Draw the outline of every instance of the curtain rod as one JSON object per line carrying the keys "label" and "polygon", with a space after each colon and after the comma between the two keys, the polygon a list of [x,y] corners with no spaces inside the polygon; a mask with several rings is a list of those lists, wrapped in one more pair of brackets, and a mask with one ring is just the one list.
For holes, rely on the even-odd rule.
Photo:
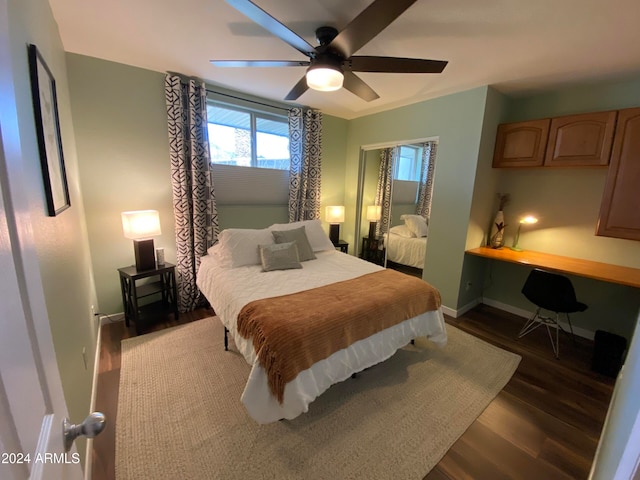
{"label": "curtain rod", "polygon": [[290,108],[286,108],[253,100],[221,92],[207,88],[207,93],[212,93],[217,95],[221,95],[226,97],[234,99],[248,102],[256,104],[285,111],[289,111]]}
{"label": "curtain rod", "polygon": [[[265,103],[241,97],[218,91],[206,87],[206,92],[224,96],[238,100],[244,101],[256,104],[285,111],[289,111],[293,106],[289,108]],[[204,81],[196,77],[190,77],[186,75],[176,72],[170,71],[166,73],[177,76],[186,81],[193,80],[200,81]]]}

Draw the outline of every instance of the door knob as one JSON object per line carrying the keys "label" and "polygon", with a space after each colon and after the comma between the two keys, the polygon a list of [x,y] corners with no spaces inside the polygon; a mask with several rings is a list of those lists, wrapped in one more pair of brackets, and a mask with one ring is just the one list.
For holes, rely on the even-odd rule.
{"label": "door knob", "polygon": [[106,418],[104,414],[100,412],[93,412],[85,418],[85,419],[81,424],[77,425],[71,424],[67,417],[63,421],[63,438],[65,451],[69,452],[74,441],[77,437],[82,435],[88,438],[93,438],[103,431],[106,424]]}

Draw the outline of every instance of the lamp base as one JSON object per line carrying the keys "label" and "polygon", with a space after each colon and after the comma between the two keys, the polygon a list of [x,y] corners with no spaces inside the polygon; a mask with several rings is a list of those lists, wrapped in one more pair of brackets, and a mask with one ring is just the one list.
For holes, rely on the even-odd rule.
{"label": "lamp base", "polygon": [[142,240],[134,240],[134,248],[136,263],[136,269],[139,271],[150,270],[155,269],[155,262],[154,243],[153,239],[144,239]]}
{"label": "lamp base", "polygon": [[523,249],[516,246],[512,246],[514,247],[509,247],[511,250],[519,252],[523,251]]}
{"label": "lamp base", "polygon": [[329,237],[332,243],[336,246],[338,245],[339,241],[339,233],[340,225],[338,224],[330,224],[329,235]]}
{"label": "lamp base", "polygon": [[369,239],[371,240],[375,238],[376,238],[376,232],[377,222],[373,221],[370,221],[369,230]]}

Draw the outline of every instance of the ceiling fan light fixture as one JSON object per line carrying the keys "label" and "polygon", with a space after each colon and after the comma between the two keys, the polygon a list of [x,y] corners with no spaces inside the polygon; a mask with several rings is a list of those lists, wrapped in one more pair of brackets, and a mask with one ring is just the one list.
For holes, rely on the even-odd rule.
{"label": "ceiling fan light fixture", "polygon": [[322,91],[334,91],[342,88],[343,84],[344,76],[341,70],[330,66],[312,66],[307,70],[306,77],[308,87],[315,90]]}

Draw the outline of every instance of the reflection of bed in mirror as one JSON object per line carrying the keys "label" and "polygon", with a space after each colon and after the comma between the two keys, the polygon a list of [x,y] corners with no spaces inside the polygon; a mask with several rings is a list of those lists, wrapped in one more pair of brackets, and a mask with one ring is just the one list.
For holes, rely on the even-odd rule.
{"label": "reflection of bed in mirror", "polygon": [[[436,147],[437,143],[435,137],[402,142],[398,144],[362,146],[361,150],[358,193],[358,200],[356,206],[356,245],[359,250],[355,253],[362,258],[398,270],[418,276],[422,275],[425,262],[428,224],[435,167]],[[381,258],[372,259],[366,246],[371,244],[372,229],[375,229],[375,235],[382,247],[376,251]],[[375,217],[368,212],[376,206],[380,213]]]}
{"label": "reflection of bed in mirror", "polygon": [[427,237],[421,237],[419,238],[405,235],[402,230],[407,228],[403,225],[399,225],[391,228],[389,234],[385,234],[385,245],[387,257],[387,261],[415,268],[422,269],[424,265],[425,259],[427,241]]}

